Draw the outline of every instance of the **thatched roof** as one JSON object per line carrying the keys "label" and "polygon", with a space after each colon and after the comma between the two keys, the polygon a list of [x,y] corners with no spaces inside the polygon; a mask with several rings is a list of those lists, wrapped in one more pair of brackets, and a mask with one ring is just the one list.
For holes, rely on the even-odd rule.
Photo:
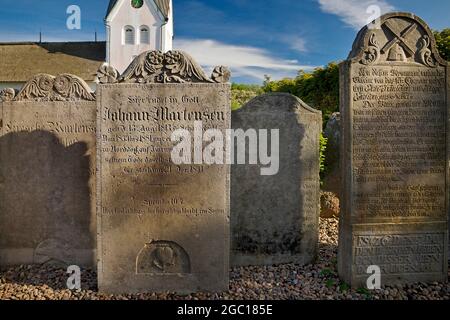
{"label": "thatched roof", "polygon": [[106,16],[105,14],[105,19],[107,19],[109,15],[114,8],[118,1],[119,0],[110,0],[107,11]]}
{"label": "thatched roof", "polygon": [[169,17],[170,9],[170,0],[155,0],[155,2],[157,6],[163,15],[166,19]]}
{"label": "thatched roof", "polygon": [[94,81],[98,69],[105,60],[106,50],[106,42],[75,42],[53,43],[33,43],[0,43],[0,82],[26,82],[33,76],[40,73],[45,73],[55,75],[66,73],[74,74],[86,81]]}
{"label": "thatched roof", "polygon": [[[170,0],[154,0],[155,3],[159,10],[166,19],[168,19],[170,11]],[[119,0],[110,0],[105,18],[106,19],[107,19],[109,15],[114,8],[117,3],[118,5]]]}

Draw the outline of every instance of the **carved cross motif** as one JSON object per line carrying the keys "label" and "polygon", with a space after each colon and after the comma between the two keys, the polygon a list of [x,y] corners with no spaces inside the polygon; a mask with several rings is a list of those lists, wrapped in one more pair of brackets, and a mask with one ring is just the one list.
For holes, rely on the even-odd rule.
{"label": "carved cross motif", "polygon": [[413,23],[408,27],[402,31],[397,25],[390,23],[390,21],[386,21],[384,25],[394,36],[394,38],[386,44],[382,50],[382,54],[389,52],[389,50],[393,48],[397,44],[402,47],[409,56],[413,56],[415,51],[410,45],[407,40],[407,36],[417,28],[417,24]]}

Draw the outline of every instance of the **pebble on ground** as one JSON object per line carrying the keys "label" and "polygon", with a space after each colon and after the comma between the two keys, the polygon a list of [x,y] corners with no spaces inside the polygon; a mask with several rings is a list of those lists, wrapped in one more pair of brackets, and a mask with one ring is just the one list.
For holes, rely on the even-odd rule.
{"label": "pebble on ground", "polygon": [[337,271],[338,218],[331,219],[321,219],[320,226],[320,235],[319,256],[316,263],[304,266],[300,266],[292,264],[275,266],[232,268],[230,276],[230,291],[221,293],[200,293],[184,296],[177,295],[172,293],[156,294],[152,293],[132,295],[105,295],[97,292],[96,272],[92,270],[82,270],[82,290],[78,292],[68,290],[66,284],[68,275],[65,269],[50,265],[19,266],[0,270],[0,299],[15,300],[132,300],[140,299],[155,300],[203,300],[207,299],[238,300],[333,300],[337,299],[344,300],[450,300],[450,284],[438,283],[385,287],[380,290],[370,291],[366,289],[351,290],[346,283],[340,282]]}

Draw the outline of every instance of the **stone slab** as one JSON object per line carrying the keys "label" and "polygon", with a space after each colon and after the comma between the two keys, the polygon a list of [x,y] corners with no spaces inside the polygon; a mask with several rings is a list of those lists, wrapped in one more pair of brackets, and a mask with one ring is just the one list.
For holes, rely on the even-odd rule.
{"label": "stone slab", "polygon": [[[44,78],[38,77],[28,83],[14,101],[4,101],[0,105],[0,265],[5,266],[27,264],[56,263],[95,266],[96,230],[95,207],[96,103],[92,94],[86,91],[87,100],[74,96],[69,99],[59,96],[61,101],[51,100],[50,91],[39,97],[34,95],[26,96],[27,89],[34,80]],[[45,79],[54,80],[53,76]]]}
{"label": "stone slab", "polygon": [[121,84],[99,85],[98,92],[98,241],[99,259],[98,263],[99,291],[111,293],[159,292],[171,291],[185,293],[200,291],[220,291],[228,289],[229,255],[229,165],[184,164],[178,165],[171,160],[171,151],[175,144],[170,137],[176,129],[185,129],[192,133],[195,120],[202,120],[203,130],[215,128],[223,132],[230,127],[230,85],[209,83],[155,84]]}
{"label": "stone slab", "polygon": [[354,287],[365,286],[369,275],[366,270],[372,265],[381,267],[381,285],[442,281],[447,281],[449,169],[448,144],[448,91],[449,71],[447,62],[440,58],[437,52],[432,32],[420,18],[408,13],[394,13],[381,16],[378,28],[365,27],[358,35],[349,59],[341,65],[341,102],[342,132],[341,166],[343,179],[338,264],[340,276]]}
{"label": "stone slab", "polygon": [[[270,265],[286,263],[307,264],[312,262],[317,255],[318,239],[318,225],[320,210],[319,144],[322,122],[321,112],[311,108],[293,95],[281,93],[273,93],[260,96],[252,100],[240,109],[232,113],[232,125],[234,130],[269,130],[268,141],[271,141],[270,131],[274,129],[279,130],[279,169],[275,175],[261,175],[261,169],[268,167],[259,161],[258,164],[238,164],[236,159],[232,167],[231,184],[232,264],[237,266],[248,265]],[[236,139],[235,146],[235,153],[237,156],[239,146]],[[248,141],[245,150],[247,159],[249,159]]]}

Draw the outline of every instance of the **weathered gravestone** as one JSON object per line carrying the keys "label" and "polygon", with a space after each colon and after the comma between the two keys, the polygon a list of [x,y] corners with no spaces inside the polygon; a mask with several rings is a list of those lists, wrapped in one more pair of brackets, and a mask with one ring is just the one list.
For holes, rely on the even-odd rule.
{"label": "weathered gravestone", "polygon": [[[118,84],[100,85],[98,91],[98,215],[99,289],[104,292],[156,292],[167,291],[186,292],[227,290],[229,266],[229,166],[222,164],[207,165],[201,163],[202,131],[197,129],[200,120],[204,130],[216,128],[223,134],[230,126],[230,84],[221,83],[229,80],[229,73],[225,67],[216,67],[211,80],[186,53],[174,51],[166,53],[151,51],[138,56],[121,77]],[[178,143],[170,140],[176,129],[186,129],[192,136],[195,155],[192,159],[195,164],[177,164],[171,157],[171,152]],[[205,137],[203,147],[209,140]]]}
{"label": "weathered gravestone", "polygon": [[31,79],[16,96],[14,89],[5,89],[2,95],[0,124],[0,265],[12,265],[54,262],[68,264],[95,265],[95,167],[96,111],[95,97],[87,85],[78,77],[66,74],[55,77],[43,73]]}
{"label": "weathered gravestone", "polygon": [[[241,129],[247,133],[246,140],[234,139],[235,163],[232,167],[231,183],[232,265],[269,265],[285,263],[308,264],[316,257],[318,242],[318,224],[320,208],[319,143],[322,123],[321,112],[311,108],[293,95],[280,93],[262,95],[252,100],[240,109],[232,113],[232,126],[235,131]],[[256,130],[252,144],[259,147],[258,151],[262,152],[261,130],[268,130],[268,139],[270,146],[265,154],[274,157],[274,151],[279,153],[279,168],[264,176],[262,169],[268,167],[267,163],[251,164],[252,152],[248,140],[252,139],[251,130]],[[273,140],[274,129],[279,130],[279,142],[275,149],[272,144],[278,140]],[[237,164],[239,155],[245,153],[247,164]],[[276,164],[271,163],[273,169]]]}
{"label": "weathered gravestone", "polygon": [[348,60],[341,65],[341,88],[342,146],[343,192],[339,246],[339,272],[342,278],[353,286],[365,286],[368,278],[368,267],[373,265],[381,268],[381,285],[447,280],[448,212],[448,87],[449,75],[447,63],[438,55],[433,34],[421,19],[411,14],[403,13],[393,13],[380,17],[379,26],[366,27],[360,31]]}

